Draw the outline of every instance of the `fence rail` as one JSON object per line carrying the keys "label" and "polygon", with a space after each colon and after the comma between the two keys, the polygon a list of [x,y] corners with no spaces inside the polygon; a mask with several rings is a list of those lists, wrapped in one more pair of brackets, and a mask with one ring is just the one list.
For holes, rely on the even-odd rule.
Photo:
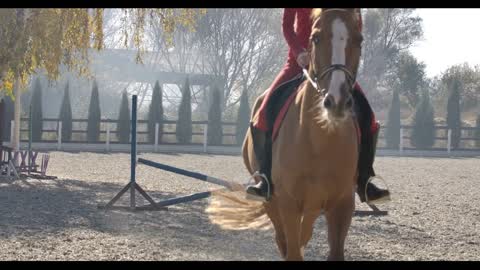
{"label": "fence rail", "polygon": [[[42,139],[35,143],[57,143],[57,149],[61,149],[62,143],[75,144],[87,144],[87,119],[72,119],[72,139],[67,142],[61,140],[61,120],[54,118],[44,118],[42,128]],[[155,131],[155,138],[154,142],[150,142],[148,138],[148,120],[137,120],[137,140],[139,145],[153,145],[155,150],[160,145],[181,145],[177,142],[175,130],[177,121],[165,120],[157,124]],[[108,151],[112,145],[116,145],[123,144],[118,141],[117,120],[107,119],[102,119],[100,123],[100,137],[98,141],[90,144],[98,145],[104,144]],[[400,143],[397,149],[387,148],[384,134],[385,130],[385,126],[380,127],[379,139],[377,149],[397,150],[401,152],[407,150],[413,150],[417,149],[411,143],[411,136],[412,126],[402,125],[400,131]],[[474,127],[461,127],[459,147],[454,150],[476,151],[480,151],[480,139],[476,138],[474,134],[479,129]],[[446,126],[435,126],[435,143],[432,148],[422,150],[444,151],[451,152],[452,148],[451,130]],[[206,153],[208,145],[207,141],[208,133],[207,127],[209,121],[192,121],[192,138],[191,143],[187,144],[193,146],[203,146]],[[233,122],[222,122],[222,142],[219,146],[238,146],[235,130],[237,124]],[[21,118],[21,125],[20,134],[21,142],[28,142],[28,118]],[[13,133],[14,124],[12,120],[11,126],[10,137]],[[158,130],[161,123],[163,126],[163,130]],[[4,137],[4,141],[8,141],[11,139]]]}
{"label": "fence rail", "polygon": [[[475,137],[475,134],[479,129],[475,127],[461,127],[458,147],[454,148],[452,144],[452,130],[445,126],[434,126],[435,141],[433,146],[427,149],[419,149],[421,150],[450,151],[454,149],[460,151],[468,151],[472,150],[476,151],[480,151],[480,139]],[[411,141],[412,138],[411,133],[414,127],[406,125],[402,125],[400,129],[400,143],[398,148],[395,148],[400,151],[405,150],[418,150],[418,148],[413,145]],[[379,149],[393,149],[387,147],[384,134],[386,127],[382,126],[380,131],[379,140]]]}

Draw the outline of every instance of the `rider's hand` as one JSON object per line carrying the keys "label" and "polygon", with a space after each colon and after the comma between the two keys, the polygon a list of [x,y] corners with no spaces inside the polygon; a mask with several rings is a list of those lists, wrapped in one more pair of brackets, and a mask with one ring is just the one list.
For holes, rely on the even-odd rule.
{"label": "rider's hand", "polygon": [[299,54],[296,60],[297,60],[298,65],[302,68],[306,68],[308,66],[309,62],[309,56],[308,52],[304,51]]}

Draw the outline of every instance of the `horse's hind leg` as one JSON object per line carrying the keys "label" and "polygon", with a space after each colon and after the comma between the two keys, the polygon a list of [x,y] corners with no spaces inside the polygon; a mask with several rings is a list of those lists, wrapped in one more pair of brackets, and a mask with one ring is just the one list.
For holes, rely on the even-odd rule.
{"label": "horse's hind leg", "polygon": [[336,260],[334,261],[344,260],[344,248],[345,240],[347,236],[353,214],[354,208],[354,196],[348,196],[348,198],[344,198],[326,212],[326,218],[328,226],[328,239],[330,250],[328,258],[329,261]]}

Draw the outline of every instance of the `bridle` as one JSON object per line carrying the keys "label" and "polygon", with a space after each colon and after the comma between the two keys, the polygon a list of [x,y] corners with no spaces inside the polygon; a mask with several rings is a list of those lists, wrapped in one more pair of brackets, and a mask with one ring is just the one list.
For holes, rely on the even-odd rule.
{"label": "bridle", "polygon": [[[319,76],[313,65],[314,62],[311,55],[310,65],[312,65],[313,75],[313,80],[306,69],[304,67],[303,72],[304,74],[312,85],[317,91],[319,93],[323,95],[328,90],[324,89],[322,92],[319,85],[319,80],[323,80],[326,76],[338,70],[344,72],[346,78],[349,85],[349,92],[352,93],[353,91],[353,87],[355,83],[356,79],[356,74],[349,70],[346,65],[338,64],[334,64],[327,67],[321,72]],[[346,10],[342,9],[329,9],[323,12],[334,11],[334,10],[338,11],[346,12]]]}
{"label": "bridle", "polygon": [[313,80],[309,73],[308,72],[304,67],[303,72],[304,74],[308,80],[317,91],[317,92],[324,95],[327,90],[325,89],[322,91],[319,86],[319,80],[323,80],[326,76],[337,70],[343,71],[346,77],[349,87],[350,85],[349,89],[350,93],[353,92],[353,87],[356,81],[356,74],[352,73],[345,65],[339,64],[333,64],[324,69],[320,75],[321,76],[317,76],[317,73],[312,67],[313,71]]}

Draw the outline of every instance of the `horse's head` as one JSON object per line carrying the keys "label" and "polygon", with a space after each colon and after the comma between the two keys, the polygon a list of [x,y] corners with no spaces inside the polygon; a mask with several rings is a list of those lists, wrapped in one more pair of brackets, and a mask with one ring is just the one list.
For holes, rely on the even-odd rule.
{"label": "horse's head", "polygon": [[344,118],[353,106],[352,91],[355,81],[361,53],[361,46],[363,39],[360,27],[360,11],[357,9],[319,9],[313,11],[312,15],[313,23],[309,46],[311,57],[310,66],[309,64],[310,72],[317,85],[317,90],[324,94],[323,105],[329,114],[335,118],[340,119]]}

